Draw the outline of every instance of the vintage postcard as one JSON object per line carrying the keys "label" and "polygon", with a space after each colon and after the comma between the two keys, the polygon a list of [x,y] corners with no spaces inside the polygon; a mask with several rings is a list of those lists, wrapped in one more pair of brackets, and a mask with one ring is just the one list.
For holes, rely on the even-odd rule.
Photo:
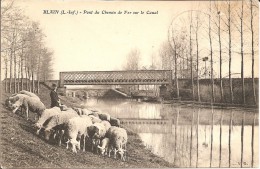
{"label": "vintage postcard", "polygon": [[0,165],[2,169],[11,168],[200,168],[259,168],[259,163],[259,29],[259,2],[255,0],[173,1],[99,1],[73,0],[1,0],[1,106]]}

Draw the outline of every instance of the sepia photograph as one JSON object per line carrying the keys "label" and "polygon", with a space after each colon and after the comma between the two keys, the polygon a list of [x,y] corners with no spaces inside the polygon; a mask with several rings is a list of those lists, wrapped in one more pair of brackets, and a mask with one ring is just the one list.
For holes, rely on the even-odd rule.
{"label": "sepia photograph", "polygon": [[1,53],[0,94],[1,98],[0,129],[0,169],[19,168],[225,168],[259,168],[259,2],[255,0],[205,0],[201,1],[187,0],[136,1],[92,0],[1,0]]}

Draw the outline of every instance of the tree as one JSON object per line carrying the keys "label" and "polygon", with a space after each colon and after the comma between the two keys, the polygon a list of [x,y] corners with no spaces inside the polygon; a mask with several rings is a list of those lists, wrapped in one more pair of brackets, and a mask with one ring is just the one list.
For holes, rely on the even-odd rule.
{"label": "tree", "polygon": [[124,70],[138,70],[140,67],[140,50],[138,49],[132,49],[127,56],[126,61],[126,63],[124,67]]}
{"label": "tree", "polygon": [[190,12],[190,35],[189,33],[190,41],[190,48],[189,46],[190,50],[190,65],[191,77],[192,91],[192,100],[194,100],[194,87],[193,72],[193,62],[192,47],[192,31],[193,27],[192,22],[192,12]]}
{"label": "tree", "polygon": [[232,50],[231,52],[232,45],[231,30],[231,4],[230,0],[229,0],[228,5],[228,27],[229,43],[229,81],[230,97],[231,103],[233,103],[233,89],[231,69],[232,63]]}
{"label": "tree", "polygon": [[172,70],[173,68],[173,53],[171,49],[170,45],[168,41],[164,41],[166,42],[163,42],[159,50],[159,55],[161,62],[161,69],[166,70]]}
{"label": "tree", "polygon": [[197,68],[196,67],[197,75],[197,95],[199,103],[201,101],[200,98],[200,90],[199,75],[199,47],[198,36],[199,28],[200,27],[199,24],[200,17],[199,19],[199,14],[197,11],[196,22],[195,32],[196,46],[196,60],[197,66],[196,64]]}
{"label": "tree", "polygon": [[[44,78],[41,78],[43,68],[49,72],[46,73],[45,79],[51,77],[52,71],[51,65],[52,59],[51,54],[48,50],[44,51],[47,56],[44,63],[43,59],[41,51],[45,48],[43,38],[44,40],[44,35],[39,27],[39,23],[30,21],[25,15],[24,17],[23,11],[15,6],[14,1],[7,1],[3,0],[1,3],[1,20],[3,24],[1,26],[1,35],[2,33],[1,42],[1,56],[4,60],[5,72],[5,77],[9,76],[9,92],[16,92],[24,88],[23,84],[23,80],[24,72],[26,77],[32,80],[30,86],[27,80],[26,90],[29,90],[35,92],[35,85],[34,81],[38,80],[37,90],[39,88],[39,80]],[[5,88],[7,91],[7,81],[6,79]],[[42,65],[43,63],[47,65]]]}
{"label": "tree", "polygon": [[214,3],[215,5],[215,12],[213,12],[217,14],[217,22],[215,22],[215,24],[217,28],[218,41],[217,39],[219,46],[219,70],[220,86],[220,90],[221,102],[223,103],[224,96],[223,91],[223,87],[222,70],[222,60],[223,62],[222,55],[222,47],[221,30],[221,17],[222,13],[221,12],[221,8],[220,3],[215,1]]}
{"label": "tree", "polygon": [[211,61],[210,59],[211,69],[210,73],[211,77],[211,100],[214,104],[215,100],[214,87],[214,77],[213,73],[214,75],[213,64],[213,54],[212,43],[211,26],[211,12],[212,8],[211,5],[211,1],[210,3],[210,7],[209,11],[210,10],[209,14],[208,18],[209,17],[208,31],[209,35],[210,51],[210,55]]}
{"label": "tree", "polygon": [[[251,44],[252,60],[251,71],[252,85],[253,95],[253,99],[255,103],[256,104],[257,104],[256,97],[255,80],[254,69],[255,65],[254,67],[255,59],[254,59],[255,57],[254,38],[255,38],[254,35],[254,26],[253,24],[254,20],[254,16],[253,11],[254,13],[254,8],[252,7],[258,7],[258,5],[254,5],[253,2],[253,0],[250,0],[250,23],[251,39]],[[258,3],[257,1],[256,3]]]}

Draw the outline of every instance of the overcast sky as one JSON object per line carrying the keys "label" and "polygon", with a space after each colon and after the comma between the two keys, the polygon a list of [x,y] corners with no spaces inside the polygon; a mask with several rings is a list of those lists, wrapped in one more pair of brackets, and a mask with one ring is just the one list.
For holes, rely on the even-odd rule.
{"label": "overcast sky", "polygon": [[[142,60],[142,65],[151,65],[150,57],[154,53],[158,53],[161,44],[167,40],[167,35],[169,26],[174,17],[181,12],[186,11],[197,5],[199,2],[179,1],[140,1],[136,2],[128,1],[90,1],[42,0],[18,0],[17,5],[22,7],[27,15],[33,20],[39,22],[42,29],[46,36],[46,45],[54,51],[54,79],[59,79],[59,71],[82,71],[105,70],[119,70],[121,69],[127,55],[131,49],[136,48],[140,49]],[[119,11],[139,12],[143,11],[145,13],[136,15],[130,14],[86,14],[68,15],[70,14],[62,15],[60,13],[61,10],[75,10],[79,12],[84,12],[84,10],[96,12],[96,10],[100,12],[104,10],[108,12]],[[59,14],[44,14],[43,10],[59,10]],[[146,14],[147,11],[159,12],[157,14]]]}

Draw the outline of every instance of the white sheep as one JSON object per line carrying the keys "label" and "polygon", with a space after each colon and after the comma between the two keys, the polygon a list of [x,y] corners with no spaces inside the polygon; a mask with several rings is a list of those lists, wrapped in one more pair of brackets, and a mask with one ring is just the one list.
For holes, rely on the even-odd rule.
{"label": "white sheep", "polygon": [[17,93],[20,94],[24,94],[29,96],[32,97],[36,98],[40,100],[40,98],[35,94],[31,92],[24,90],[21,91]]}
{"label": "white sheep", "polygon": [[109,138],[105,137],[106,138],[103,138],[100,144],[99,146],[98,144],[97,148],[100,150],[101,154],[101,155],[105,156],[103,155],[107,155],[110,148],[109,145],[110,145],[110,141]]}
{"label": "white sheep", "polygon": [[38,135],[40,131],[43,127],[43,126],[47,119],[51,117],[60,113],[61,113],[61,111],[59,107],[52,107],[54,108],[46,109],[45,109],[39,119],[35,124],[35,127],[38,129],[36,133]]}
{"label": "white sheep", "polygon": [[[76,146],[79,150],[80,148],[80,140],[83,135],[83,152],[85,152],[85,141],[86,137],[89,137],[87,128],[92,125],[92,121],[91,121],[90,117],[86,116],[87,115],[83,115],[81,116],[71,118],[65,126],[65,133],[68,139],[67,144],[67,150],[68,148],[68,143],[71,143],[72,145],[72,151],[76,153],[77,153]],[[76,140],[79,139],[79,141]]]}
{"label": "white sheep", "polygon": [[60,132],[59,145],[61,145],[61,139],[64,133],[64,125],[68,123],[69,119],[74,118],[72,117],[77,117],[78,115],[75,111],[71,110],[66,110],[68,111],[60,111],[62,112],[58,114],[53,116],[48,119],[48,123],[44,126],[45,128],[45,139],[48,140],[49,140],[51,132],[51,130],[55,130],[58,131],[59,134]]}
{"label": "white sheep", "polygon": [[25,108],[26,114],[27,121],[28,119],[29,110],[35,113],[39,116],[41,116],[42,112],[46,109],[43,103],[39,100],[33,97],[28,96],[24,94],[17,94],[17,95],[12,97],[11,99],[14,103],[12,105],[13,113],[15,113],[21,106]]}
{"label": "white sheep", "polygon": [[106,130],[107,132],[108,130],[111,126],[111,125],[108,121],[104,120],[103,120],[99,123],[101,123],[105,126]]}
{"label": "white sheep", "polygon": [[112,127],[111,126],[107,132],[106,136],[110,139],[110,146],[112,147],[109,151],[109,158],[111,152],[113,148],[114,151],[114,158],[116,158],[117,151],[120,156],[121,160],[125,160],[124,154],[126,150],[127,138],[127,133],[125,129],[113,126]]}

